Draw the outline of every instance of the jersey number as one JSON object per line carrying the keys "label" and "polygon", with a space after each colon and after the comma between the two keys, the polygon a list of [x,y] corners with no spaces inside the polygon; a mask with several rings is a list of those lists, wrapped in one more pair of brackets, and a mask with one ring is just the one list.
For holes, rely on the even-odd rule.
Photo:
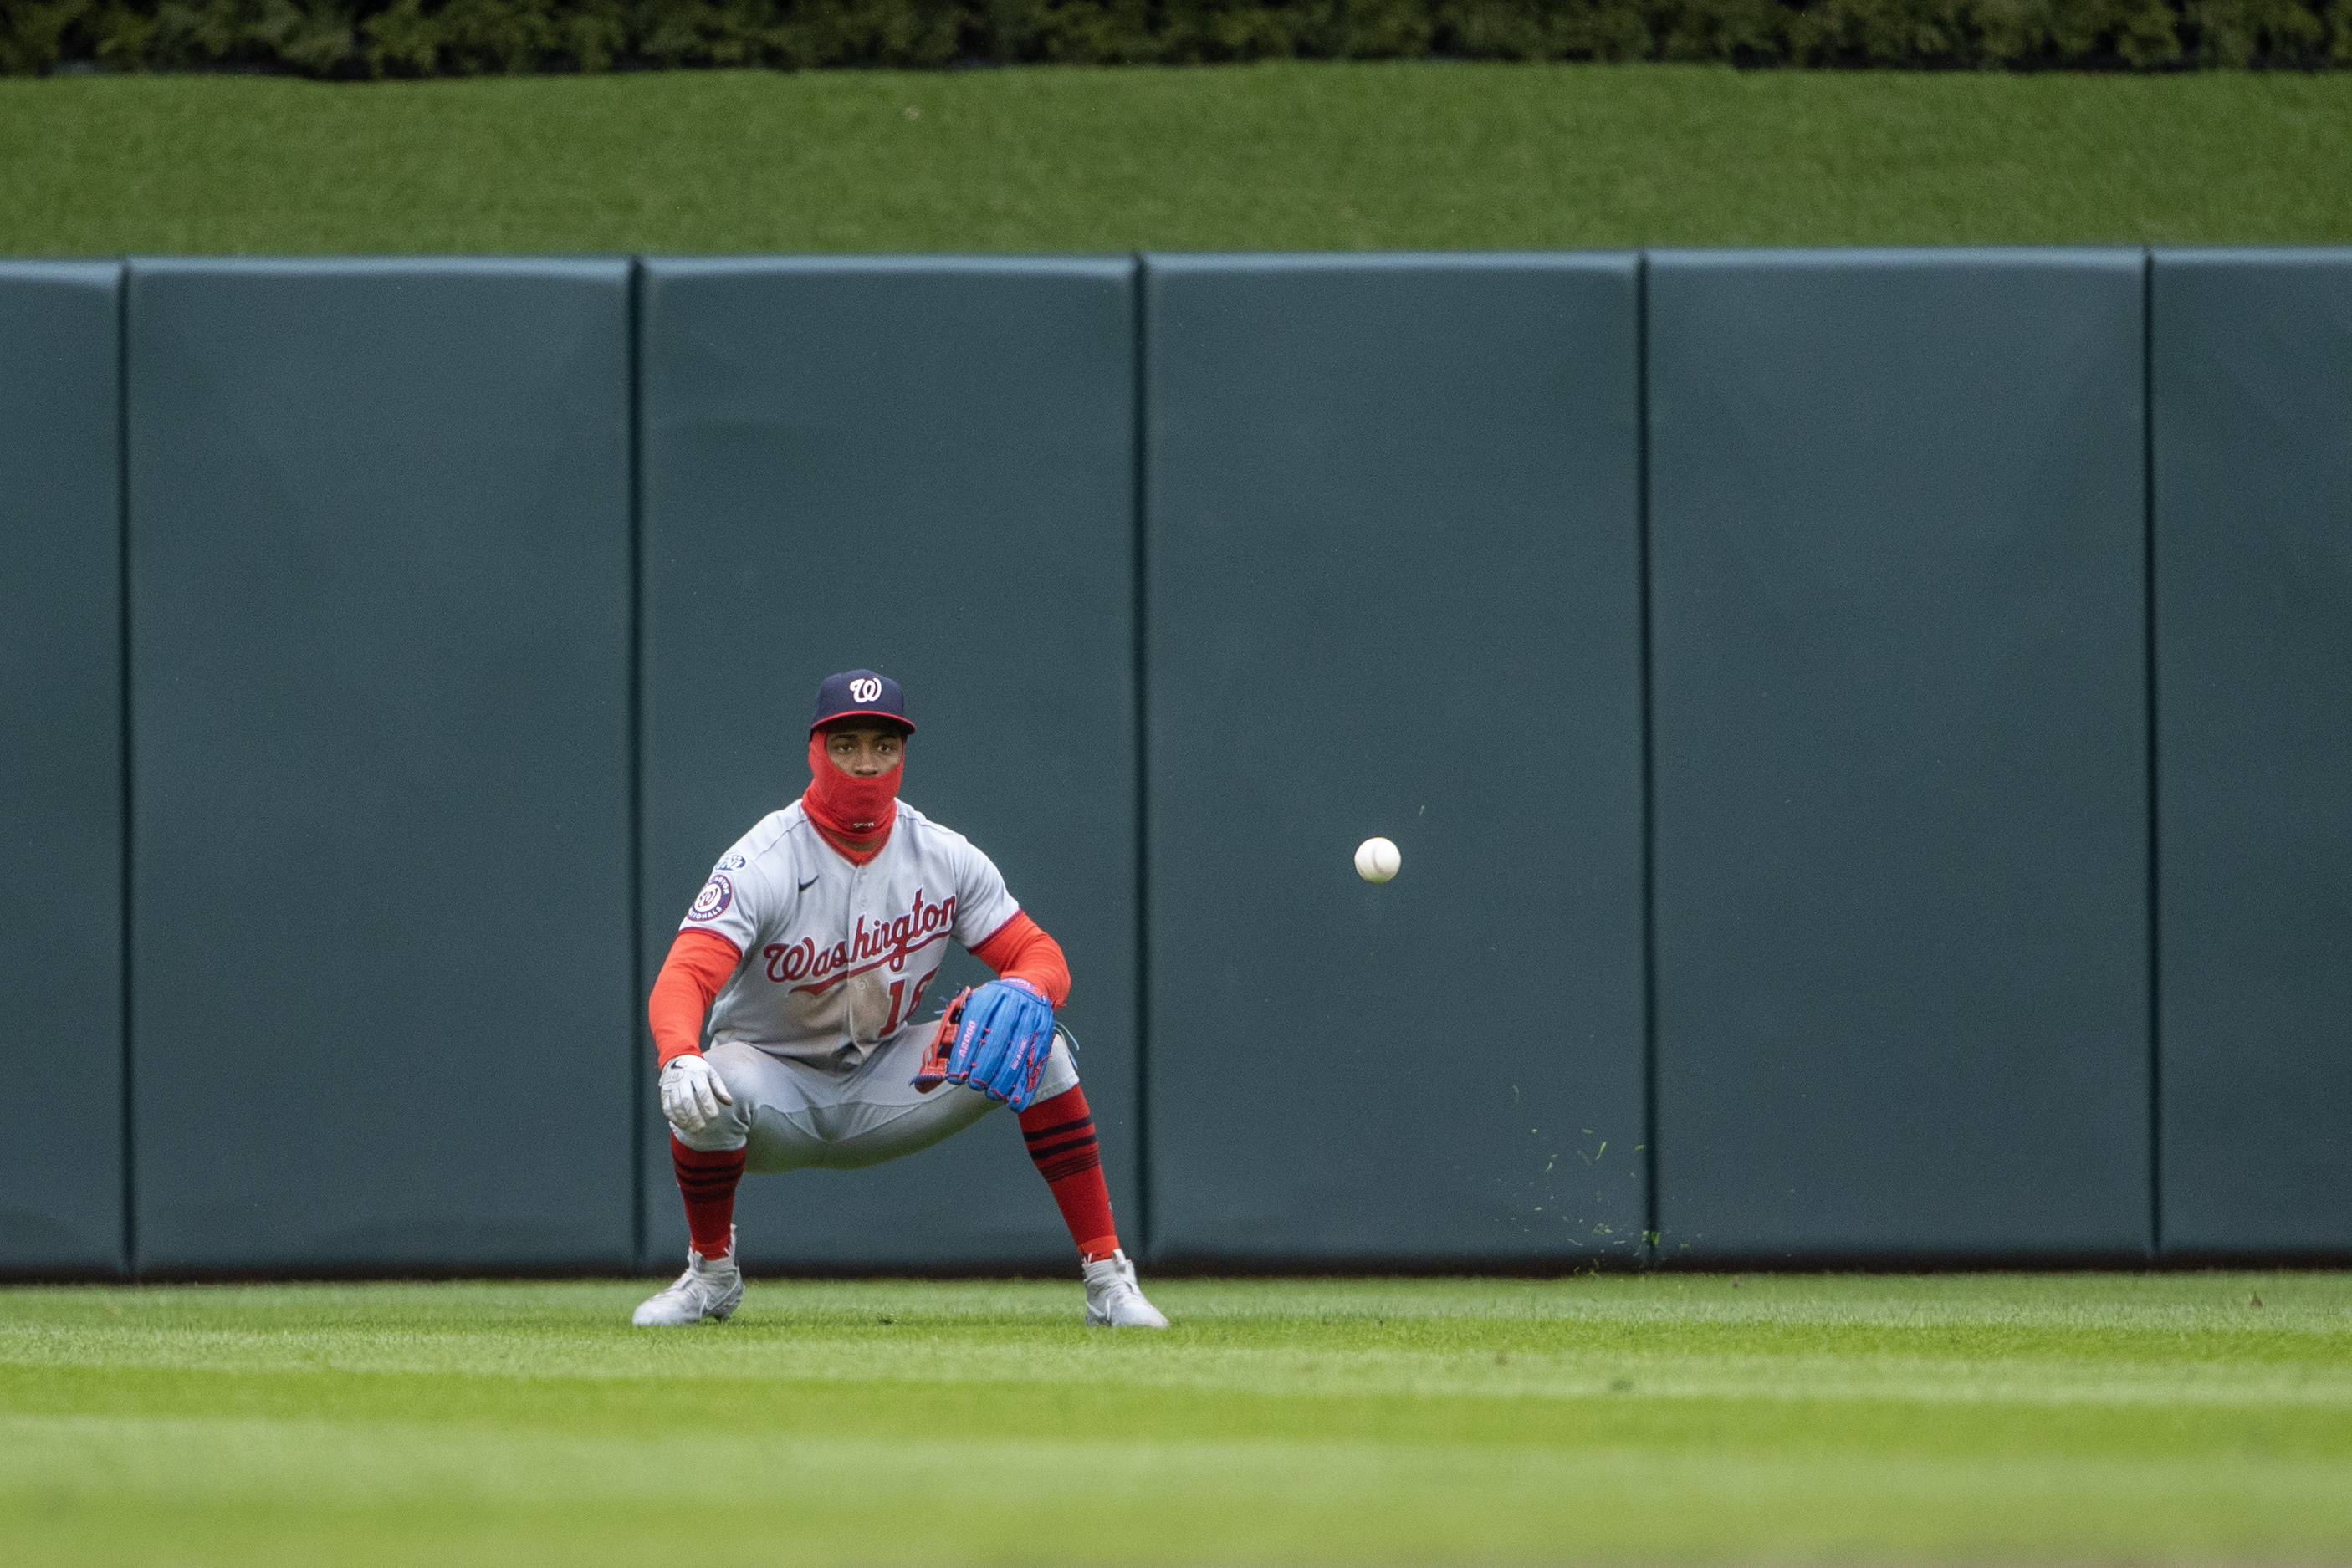
{"label": "jersey number", "polygon": [[920,1005],[924,990],[937,971],[933,970],[915,981],[911,994],[908,992],[908,980],[902,979],[893,982],[889,988],[891,1010],[881,1035],[886,1038],[898,1029],[902,1019],[910,1019]]}

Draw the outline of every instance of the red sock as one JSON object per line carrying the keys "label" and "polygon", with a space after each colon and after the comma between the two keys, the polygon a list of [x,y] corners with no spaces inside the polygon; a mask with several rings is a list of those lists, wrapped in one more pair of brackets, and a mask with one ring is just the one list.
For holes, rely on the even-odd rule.
{"label": "red sock", "polygon": [[670,1141],[675,1173],[683,1197],[693,1249],[709,1260],[725,1257],[731,1249],[732,1214],[736,1187],[745,1166],[746,1148],[714,1152],[697,1151],[685,1145],[673,1134]]}
{"label": "red sock", "polygon": [[1084,1260],[1107,1257],[1118,1247],[1107,1186],[1101,1172],[1098,1142],[1083,1089],[1075,1087],[1058,1096],[1034,1104],[1018,1117],[1031,1157],[1046,1182]]}

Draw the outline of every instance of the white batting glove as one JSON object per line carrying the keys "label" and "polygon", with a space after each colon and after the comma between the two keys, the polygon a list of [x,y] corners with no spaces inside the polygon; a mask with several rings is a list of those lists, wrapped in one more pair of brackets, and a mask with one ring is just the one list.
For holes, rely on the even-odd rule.
{"label": "white batting glove", "polygon": [[703,1056],[696,1052],[674,1058],[659,1075],[658,1081],[663,1115],[677,1131],[689,1134],[698,1133],[717,1118],[719,1105],[732,1105],[732,1097],[722,1080]]}

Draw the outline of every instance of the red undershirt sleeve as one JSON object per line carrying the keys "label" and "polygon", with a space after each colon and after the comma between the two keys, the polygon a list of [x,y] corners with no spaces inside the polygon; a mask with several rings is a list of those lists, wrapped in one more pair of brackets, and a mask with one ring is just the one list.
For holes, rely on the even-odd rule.
{"label": "red undershirt sleeve", "polygon": [[703,1024],[711,1003],[740,961],[741,954],[733,943],[711,931],[692,929],[679,933],[650,993],[648,1017],[656,1047],[657,1071],[677,1057],[698,1051]]}
{"label": "red undershirt sleeve", "polygon": [[1037,988],[1056,1009],[1065,1004],[1072,985],[1066,957],[1058,944],[1023,911],[1011,919],[971,952],[1002,978],[1024,980]]}

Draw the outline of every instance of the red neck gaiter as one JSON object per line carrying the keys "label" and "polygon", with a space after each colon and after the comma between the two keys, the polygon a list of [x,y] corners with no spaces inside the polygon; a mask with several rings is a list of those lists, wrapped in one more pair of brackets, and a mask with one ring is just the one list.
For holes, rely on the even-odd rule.
{"label": "red neck gaiter", "polygon": [[807,815],[827,840],[843,856],[862,866],[875,857],[886,844],[896,818],[896,797],[903,774],[903,761],[876,778],[857,778],[834,765],[825,752],[823,732],[811,735],[808,758],[813,779],[802,799]]}

